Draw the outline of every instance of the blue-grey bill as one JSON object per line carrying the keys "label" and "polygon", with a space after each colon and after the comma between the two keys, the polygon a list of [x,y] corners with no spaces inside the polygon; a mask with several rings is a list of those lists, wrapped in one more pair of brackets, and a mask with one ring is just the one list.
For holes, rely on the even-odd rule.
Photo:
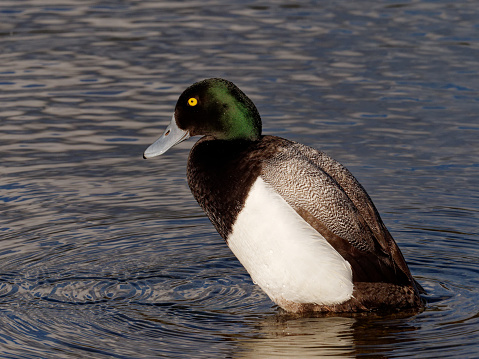
{"label": "blue-grey bill", "polygon": [[160,155],[164,153],[169,149],[179,143],[189,138],[190,136],[189,132],[181,129],[177,126],[174,115],[173,115],[170,123],[161,137],[159,138],[151,145],[146,149],[143,155],[145,159],[154,157]]}

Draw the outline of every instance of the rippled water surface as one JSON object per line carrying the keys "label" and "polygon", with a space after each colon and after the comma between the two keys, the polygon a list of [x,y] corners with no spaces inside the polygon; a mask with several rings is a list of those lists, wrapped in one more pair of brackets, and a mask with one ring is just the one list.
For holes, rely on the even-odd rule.
{"label": "rippled water surface", "polygon": [[[119,358],[180,357],[390,357],[477,357],[479,324],[479,118],[479,8],[475,1],[268,1],[171,1],[5,0],[0,3],[0,166],[0,356],[6,358],[115,357]],[[202,78],[222,76],[238,84],[254,101],[262,114],[265,134],[277,134],[323,150],[347,166],[365,186],[405,256],[414,275],[427,291],[428,308],[418,315],[302,318],[285,317],[250,279],[193,200],[185,179],[186,156],[194,140],[187,141],[157,159],[144,161],[141,154],[169,122],[177,97],[185,87]]]}

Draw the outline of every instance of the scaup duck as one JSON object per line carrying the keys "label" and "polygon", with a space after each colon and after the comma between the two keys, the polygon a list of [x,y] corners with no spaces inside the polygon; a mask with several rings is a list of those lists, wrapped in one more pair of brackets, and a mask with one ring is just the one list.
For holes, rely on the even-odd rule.
{"label": "scaup duck", "polygon": [[224,79],[214,78],[198,82],[187,88],[180,96],[170,123],[163,135],[144,152],[144,159],[162,154],[175,145],[193,136],[203,136],[192,148],[188,159],[187,172],[188,184],[195,198],[232,251],[254,280],[278,306],[291,313],[330,312],[357,312],[383,310],[419,309],[424,305],[420,296],[422,288],[413,278],[401,252],[384,224],[366,191],[346,168],[324,153],[299,143],[278,137],[262,135],[261,118],[253,102],[234,84]]}

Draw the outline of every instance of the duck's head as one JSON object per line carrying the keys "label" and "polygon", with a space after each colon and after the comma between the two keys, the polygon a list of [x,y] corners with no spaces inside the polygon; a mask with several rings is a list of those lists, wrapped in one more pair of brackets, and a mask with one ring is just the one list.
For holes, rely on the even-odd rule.
{"label": "duck's head", "polygon": [[233,83],[219,78],[212,78],[195,83],[186,89],[180,96],[170,123],[161,137],[145,150],[143,158],[151,158],[165,153],[168,149],[192,136],[199,135],[207,135],[219,140],[257,140],[261,135],[261,121],[260,116],[253,102]]}

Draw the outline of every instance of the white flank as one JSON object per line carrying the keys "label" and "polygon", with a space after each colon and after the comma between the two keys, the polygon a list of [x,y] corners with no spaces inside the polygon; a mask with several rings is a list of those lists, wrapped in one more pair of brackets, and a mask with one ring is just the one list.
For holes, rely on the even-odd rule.
{"label": "white flank", "polygon": [[259,285],[274,302],[285,300],[297,303],[311,303],[329,305],[342,303],[352,297],[353,287],[351,266],[317,231],[301,218],[287,202],[259,177],[253,185],[247,198],[243,209],[239,214],[228,239],[229,247],[251,276],[254,282]]}

